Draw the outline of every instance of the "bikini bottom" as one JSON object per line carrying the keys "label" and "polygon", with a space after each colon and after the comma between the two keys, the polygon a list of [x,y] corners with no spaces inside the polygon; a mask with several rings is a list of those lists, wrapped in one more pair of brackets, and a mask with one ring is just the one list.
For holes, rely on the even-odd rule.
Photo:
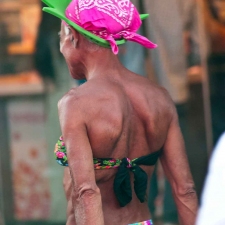
{"label": "bikini bottom", "polygon": [[148,221],[139,222],[131,224],[128,225],[153,225],[153,224],[152,220],[146,220]]}

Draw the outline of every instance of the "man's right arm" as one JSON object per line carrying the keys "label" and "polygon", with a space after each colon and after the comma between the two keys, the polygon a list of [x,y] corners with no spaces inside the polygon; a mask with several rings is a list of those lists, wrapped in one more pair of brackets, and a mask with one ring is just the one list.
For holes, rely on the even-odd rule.
{"label": "man's right arm", "polygon": [[184,141],[180,129],[177,114],[174,107],[173,114],[168,133],[165,144],[164,143],[163,153],[160,159],[164,170],[167,177],[170,183],[172,189],[175,202],[177,207],[180,223],[182,225],[194,225],[196,217],[197,211],[197,196],[194,188],[194,184],[190,170],[186,153],[185,148]]}
{"label": "man's right arm", "polygon": [[104,217],[102,207],[102,203],[100,190],[96,184],[94,167],[93,166],[93,157],[92,150],[87,133],[87,129],[85,121],[85,112],[82,107],[81,102],[72,95],[68,94],[60,101],[59,106],[59,116],[62,133],[66,148],[71,179],[72,189],[71,193],[69,197],[72,201],[71,202],[71,207],[73,207],[68,210],[73,210],[74,216],[68,219],[75,219],[76,223],[80,225],[92,224],[95,225],[104,225]]}

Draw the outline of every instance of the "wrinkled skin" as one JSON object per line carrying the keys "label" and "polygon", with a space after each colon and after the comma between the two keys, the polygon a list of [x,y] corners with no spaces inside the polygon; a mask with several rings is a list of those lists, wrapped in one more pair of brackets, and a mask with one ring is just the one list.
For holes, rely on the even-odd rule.
{"label": "wrinkled skin", "polygon": [[[84,38],[74,30],[69,27],[69,34],[66,35],[63,23],[61,30],[61,51],[65,58],[69,68],[71,76],[77,79],[87,78],[87,82],[79,87],[70,90],[59,102],[59,116],[62,132],[67,148],[69,163],[69,168],[66,168],[63,182],[68,203],[67,214],[67,225],[81,225],[85,224],[100,225],[125,225],[146,220],[151,218],[147,203],[140,203],[133,191],[133,200],[126,206],[121,208],[115,196],[113,189],[113,182],[117,169],[100,170],[94,171],[93,166],[93,157],[102,158],[120,158],[127,157],[132,159],[152,153],[163,147],[163,151],[160,160],[168,179],[171,184],[175,201],[177,205],[181,225],[194,225],[197,206],[197,200],[193,182],[190,172],[185,151],[184,144],[178,122],[177,114],[172,101],[165,90],[146,79],[129,71],[121,65],[117,57],[109,49],[94,47]],[[155,166],[141,166],[146,172],[150,178]]]}

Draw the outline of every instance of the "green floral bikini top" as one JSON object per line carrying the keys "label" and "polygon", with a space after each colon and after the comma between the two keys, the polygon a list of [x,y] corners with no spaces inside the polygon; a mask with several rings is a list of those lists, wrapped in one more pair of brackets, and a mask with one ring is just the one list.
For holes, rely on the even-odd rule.
{"label": "green floral bikini top", "polygon": [[[134,190],[139,200],[143,203],[145,200],[147,187],[148,177],[145,171],[138,166],[141,165],[152,166],[156,164],[157,160],[163,150],[161,148],[160,150],[145,156],[144,156],[131,160],[128,158],[119,159],[109,158],[93,158],[94,169],[96,170],[105,169],[118,168],[118,172],[116,174],[114,181],[114,191],[117,198],[119,202],[121,207],[123,207],[129,203],[132,199],[132,191],[129,171],[133,172],[134,176]],[[63,137],[61,136],[58,141],[55,147],[54,153],[57,161],[60,165],[64,166],[68,166],[68,162],[65,144],[63,141]]]}

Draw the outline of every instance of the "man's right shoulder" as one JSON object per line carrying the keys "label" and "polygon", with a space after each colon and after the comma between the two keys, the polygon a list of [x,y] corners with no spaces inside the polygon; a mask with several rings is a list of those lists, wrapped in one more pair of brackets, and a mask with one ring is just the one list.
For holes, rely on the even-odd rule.
{"label": "man's right shoulder", "polygon": [[150,93],[149,95],[152,100],[154,105],[157,105],[162,108],[160,109],[166,112],[168,116],[172,117],[171,118],[175,116],[175,118],[177,113],[175,105],[169,93],[165,88],[154,83],[151,83],[150,87],[151,85]]}
{"label": "man's right shoulder", "polygon": [[146,90],[149,94],[150,95],[153,97],[154,97],[158,100],[162,101],[170,105],[172,104],[173,105],[174,103],[168,91],[163,87],[152,81],[149,81],[145,83]]}

